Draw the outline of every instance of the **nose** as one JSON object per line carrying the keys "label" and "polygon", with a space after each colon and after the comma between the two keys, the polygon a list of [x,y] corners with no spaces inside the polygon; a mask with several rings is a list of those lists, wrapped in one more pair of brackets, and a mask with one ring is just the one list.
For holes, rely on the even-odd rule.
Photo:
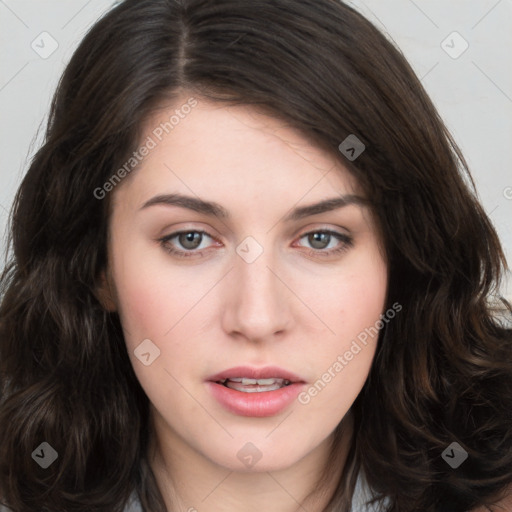
{"label": "nose", "polygon": [[270,257],[269,251],[265,251],[256,260],[250,263],[244,261],[241,257],[235,256],[234,268],[226,285],[228,289],[226,301],[222,319],[224,329],[228,334],[252,341],[263,341],[271,339],[276,335],[284,333],[291,325],[290,292],[284,283]]}

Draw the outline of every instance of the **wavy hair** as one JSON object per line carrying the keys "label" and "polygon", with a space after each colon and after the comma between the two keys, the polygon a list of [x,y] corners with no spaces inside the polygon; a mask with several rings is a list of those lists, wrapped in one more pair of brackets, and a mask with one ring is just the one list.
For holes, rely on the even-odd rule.
{"label": "wavy hair", "polygon": [[[353,405],[355,431],[343,474],[325,511],[349,511],[357,475],[362,472],[387,512],[458,512],[497,502],[512,479],[512,332],[508,323],[512,308],[503,300],[504,317],[496,316],[493,305],[506,261],[495,231],[479,203],[465,160],[405,58],[368,20],[338,0],[124,0],[107,13],[90,29],[67,65],[52,102],[44,143],[35,155],[15,197],[10,220],[10,257],[1,276],[0,335],[0,493],[5,505],[18,512],[35,512],[45,508],[56,512],[122,511],[132,493],[136,492],[145,511],[165,512],[165,506],[147,459],[149,402],[135,375],[128,356],[118,315],[103,309],[97,295],[101,275],[109,263],[106,250],[111,195],[100,201],[95,194],[140,144],[141,127],[150,114],[183,91],[226,104],[253,105],[286,122],[338,159],[354,175],[371,201],[389,264],[388,306],[397,302],[404,310],[381,330],[376,355],[367,381]],[[440,455],[451,442],[458,442],[470,455],[461,466],[453,470]],[[367,146],[356,161],[348,161],[337,147],[351,133]],[[45,441],[58,452],[58,462],[43,470],[30,456]]]}

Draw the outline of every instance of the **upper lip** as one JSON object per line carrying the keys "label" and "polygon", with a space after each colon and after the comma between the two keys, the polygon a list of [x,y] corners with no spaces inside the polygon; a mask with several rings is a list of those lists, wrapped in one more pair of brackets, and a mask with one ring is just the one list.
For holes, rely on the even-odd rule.
{"label": "upper lip", "polygon": [[305,381],[295,374],[291,372],[276,366],[270,366],[259,368],[244,366],[239,366],[237,367],[230,368],[211,376],[207,379],[208,381],[217,382],[221,381],[225,379],[245,377],[255,379],[262,379],[275,378],[287,380],[292,383],[297,382],[303,382]]}

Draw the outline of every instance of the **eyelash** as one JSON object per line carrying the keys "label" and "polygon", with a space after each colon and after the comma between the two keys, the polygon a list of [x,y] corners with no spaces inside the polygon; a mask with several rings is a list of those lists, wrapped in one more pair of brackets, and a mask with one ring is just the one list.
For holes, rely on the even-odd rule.
{"label": "eyelash", "polygon": [[[330,230],[316,230],[305,233],[300,236],[299,240],[312,234],[328,234],[338,239],[341,243],[338,247],[328,250],[310,248],[309,250],[322,257],[326,257],[343,253],[353,246],[353,239],[345,234]],[[170,240],[182,234],[197,233],[207,236],[214,239],[210,234],[202,230],[182,230],[184,231],[179,231],[158,239],[158,240],[165,251],[174,256],[181,258],[194,257],[192,256],[203,257],[203,252],[195,250],[182,251],[174,248],[173,246],[169,244]]]}

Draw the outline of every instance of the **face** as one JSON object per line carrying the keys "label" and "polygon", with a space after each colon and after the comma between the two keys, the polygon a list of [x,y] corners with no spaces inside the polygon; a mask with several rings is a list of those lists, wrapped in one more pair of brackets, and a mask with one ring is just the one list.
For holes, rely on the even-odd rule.
{"label": "face", "polygon": [[265,471],[287,468],[323,445],[350,408],[366,380],[376,348],[375,325],[384,311],[388,268],[381,252],[377,231],[361,191],[345,167],[286,124],[246,106],[229,107],[199,99],[167,134],[160,129],[178,107],[164,108],[148,120],[142,140],[150,149],[131,175],[113,189],[109,249],[110,308],[118,310],[134,371],[149,399],[158,435],[171,447],[185,447],[210,462],[235,471]]}

